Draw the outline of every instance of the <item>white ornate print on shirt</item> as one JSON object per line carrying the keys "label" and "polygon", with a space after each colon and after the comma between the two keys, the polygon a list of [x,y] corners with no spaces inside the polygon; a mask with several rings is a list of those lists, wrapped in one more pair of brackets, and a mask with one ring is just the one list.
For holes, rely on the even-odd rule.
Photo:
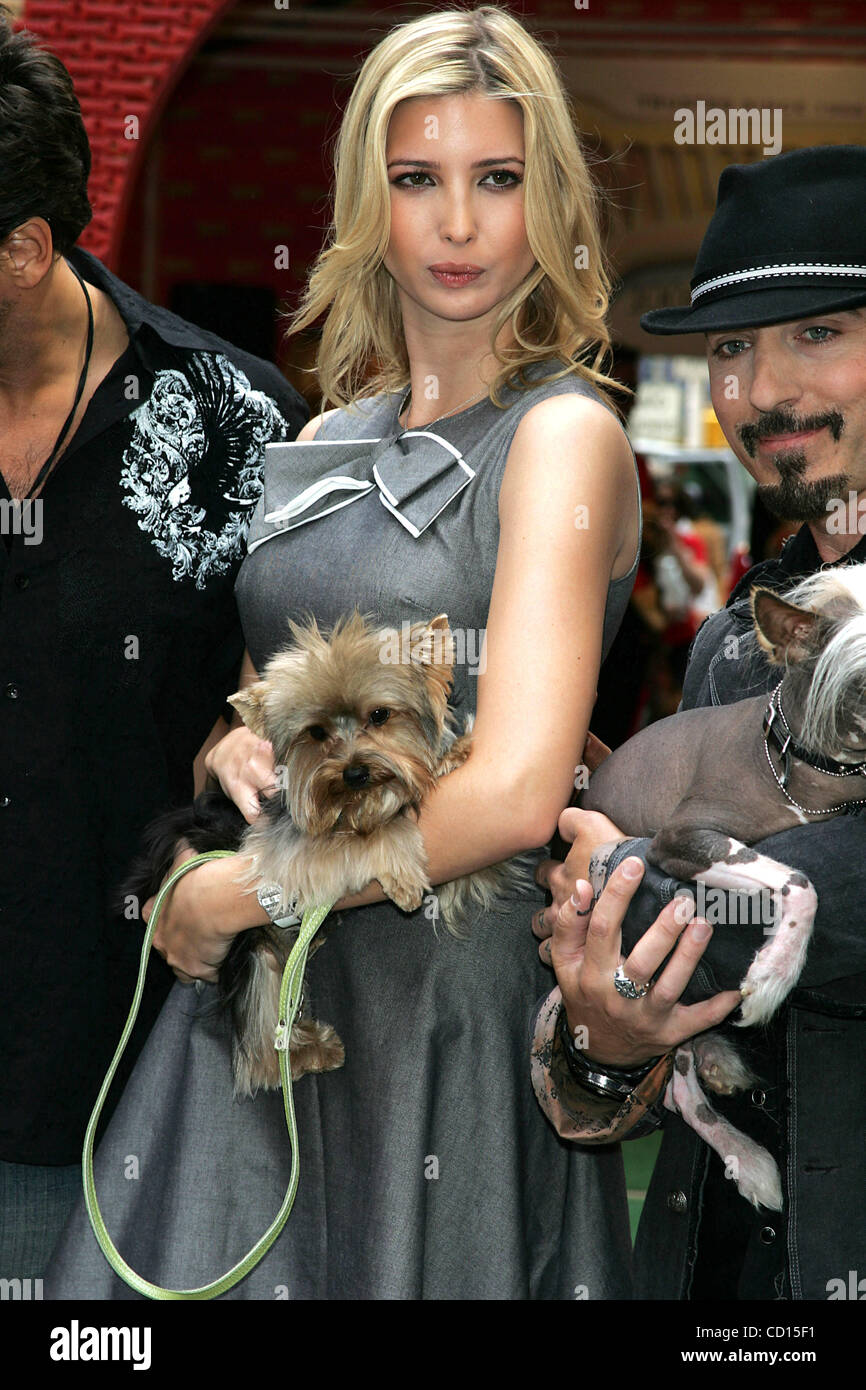
{"label": "white ornate print on shirt", "polygon": [[245,374],[222,354],[196,353],[177,368],[157,370],[149,398],[130,417],[134,433],[122,459],[121,484],[127,494],[121,500],[139,516],[138,528],[149,533],[158,552],[172,563],[172,577],[179,581],[190,579],[202,590],[210,577],[226,572],[242,556],[252,510],[261,493],[265,444],[286,439],[289,427],[274,401],[266,393],[254,389]]}

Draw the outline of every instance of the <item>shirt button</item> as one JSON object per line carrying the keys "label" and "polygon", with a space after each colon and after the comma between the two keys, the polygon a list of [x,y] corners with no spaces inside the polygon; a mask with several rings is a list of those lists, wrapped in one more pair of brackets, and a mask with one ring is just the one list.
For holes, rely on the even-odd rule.
{"label": "shirt button", "polygon": [[18,590],[24,590],[29,587],[30,579],[28,575],[24,574],[17,574],[14,581],[15,585]]}
{"label": "shirt button", "polygon": [[668,1192],[667,1199],[667,1205],[670,1210],[679,1213],[686,1212],[688,1204],[686,1194],[680,1190]]}
{"label": "shirt button", "polygon": [[765,1092],[759,1088],[754,1088],[751,1094],[751,1099],[754,1106],[759,1107],[764,1106],[766,1099]]}
{"label": "shirt button", "polygon": [[13,700],[18,698],[19,692],[18,688],[12,683],[10,683],[5,686],[4,693],[7,698]]}
{"label": "shirt button", "polygon": [[776,1232],[774,1228],[765,1225],[760,1232],[760,1239],[763,1244],[768,1245],[772,1244],[776,1237]]}

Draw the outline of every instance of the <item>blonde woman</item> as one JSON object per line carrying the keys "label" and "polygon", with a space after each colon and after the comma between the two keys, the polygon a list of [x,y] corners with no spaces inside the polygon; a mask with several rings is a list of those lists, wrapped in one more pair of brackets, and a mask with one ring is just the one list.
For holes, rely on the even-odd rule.
{"label": "blonde woman", "polygon": [[[318,371],[324,398],[339,406],[311,420],[299,438],[321,442],[320,476],[335,471],[330,441],[382,439],[394,465],[405,429],[433,433],[411,459],[428,476],[397,516],[374,489],[278,535],[259,507],[236,591],[248,642],[244,676],[251,679],[286,637],[286,620],[312,611],[323,625],[357,606],[396,626],[445,610],[464,643],[452,700],[458,716],[476,713],[474,752],[423,804],[419,818],[434,886],[548,841],[567,802],[585,743],[599,665],[620,621],[635,575],[640,527],[637,475],[629,445],[605,392],[607,290],[593,188],[552,59],[504,9],[485,7],[429,14],[392,31],[365,61],[345,113],[337,147],[334,225],[293,325],[295,332],[326,313]],[[344,1068],[296,1084],[302,1174],[293,1216],[272,1251],[229,1297],[327,1299],[595,1299],[628,1296],[630,1248],[620,1153],[563,1146],[534,1103],[529,1080],[529,1027],[537,999],[551,988],[529,927],[544,898],[534,889],[475,921],[466,941],[435,931],[428,908],[402,915],[374,884],[340,911],[307,973],[314,1013],[334,1024],[347,1049]],[[225,1029],[197,1016],[193,990],[176,986],[101,1148],[98,1181],[111,1233],[131,1265],[150,1278],[189,1287],[215,1277],[247,1251],[277,1210],[286,1181],[288,1148],[279,1094],[233,1104]],[[212,982],[235,934],[266,919],[235,884],[236,861],[203,865],[177,884],[156,943],[182,977]],[[208,769],[252,821],[258,790],[275,782],[271,747],[238,727],[210,751]],[[51,1287],[54,1295],[115,1296],[120,1289],[80,1220],[66,1240]],[[123,1154],[138,1154],[141,1178],[123,1182]],[[284,496],[302,494],[310,478],[279,479]],[[444,468],[456,449],[472,471]]]}

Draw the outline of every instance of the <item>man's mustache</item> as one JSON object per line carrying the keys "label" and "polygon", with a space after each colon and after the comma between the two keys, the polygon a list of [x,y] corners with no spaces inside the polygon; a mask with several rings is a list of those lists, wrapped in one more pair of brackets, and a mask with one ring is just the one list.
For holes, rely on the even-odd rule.
{"label": "man's mustache", "polygon": [[754,457],[758,443],[767,438],[779,435],[802,433],[825,428],[829,429],[834,442],[838,442],[844,429],[844,419],[839,411],[831,411],[825,414],[808,417],[802,417],[780,410],[774,410],[763,415],[757,423],[738,426],[736,432],[749,457]]}

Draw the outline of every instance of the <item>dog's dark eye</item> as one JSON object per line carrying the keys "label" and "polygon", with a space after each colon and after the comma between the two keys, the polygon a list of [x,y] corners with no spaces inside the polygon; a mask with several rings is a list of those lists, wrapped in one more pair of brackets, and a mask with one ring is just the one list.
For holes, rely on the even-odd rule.
{"label": "dog's dark eye", "polygon": [[369,718],[369,722],[377,726],[383,725],[388,719],[390,715],[390,709],[382,707],[377,707],[371,711]]}
{"label": "dog's dark eye", "polygon": [[328,737],[326,729],[320,725],[314,725],[307,730],[311,737],[317,741],[324,741]]}

